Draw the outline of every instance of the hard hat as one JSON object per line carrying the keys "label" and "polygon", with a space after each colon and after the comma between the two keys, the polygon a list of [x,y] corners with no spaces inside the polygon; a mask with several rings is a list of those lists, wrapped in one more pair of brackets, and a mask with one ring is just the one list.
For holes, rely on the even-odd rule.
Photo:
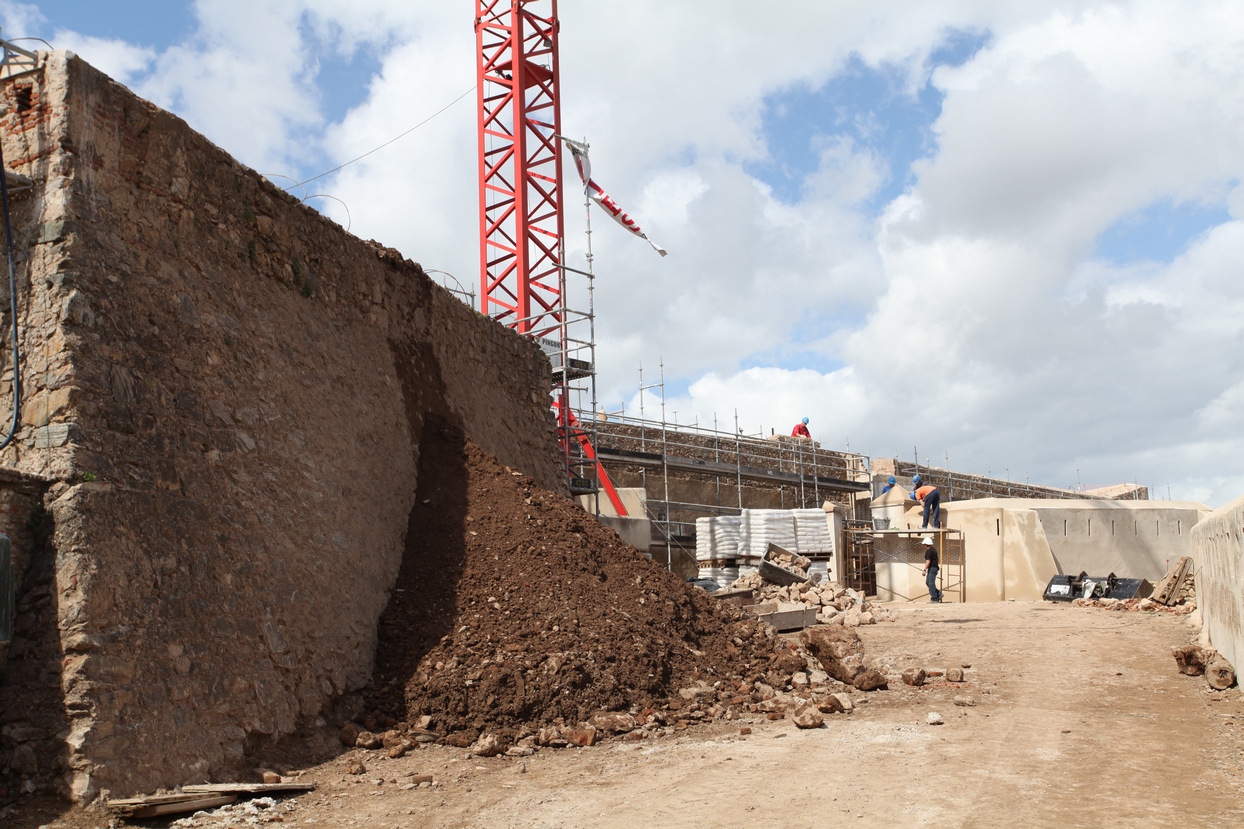
{"label": "hard hat", "polygon": [[888,484],[893,485],[897,484],[896,483],[896,479],[893,475],[888,478]]}
{"label": "hard hat", "polygon": [[803,417],[802,419],[802,423],[806,425],[807,424],[809,423],[809,418],[807,417]]}
{"label": "hard hat", "polygon": [[913,478],[913,484],[918,484],[921,480],[921,476],[917,473]]}
{"label": "hard hat", "polygon": [[933,539],[927,536],[922,539],[920,543],[926,546],[932,546],[934,543]]}

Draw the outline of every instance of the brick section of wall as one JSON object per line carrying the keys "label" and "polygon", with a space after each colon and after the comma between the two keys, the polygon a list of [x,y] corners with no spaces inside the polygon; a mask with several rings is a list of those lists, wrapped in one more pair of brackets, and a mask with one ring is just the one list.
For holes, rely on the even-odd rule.
{"label": "brick section of wall", "polygon": [[467,308],[395,251],[357,239],[240,165],[175,117],[137,98],[67,52],[55,52],[31,83],[38,107],[3,117],[4,153],[12,169],[36,179],[35,191],[13,201],[20,244],[27,399],[20,438],[0,462],[55,480],[48,493],[53,629],[64,657],[56,676],[27,676],[29,688],[52,683],[64,722],[27,723],[34,733],[68,733],[52,766],[38,774],[86,801],[103,787],[117,795],[202,780],[243,761],[248,746],[289,733],[370,676],[379,616],[399,567],[415,486],[420,436],[426,414],[435,412],[457,422],[478,443],[549,489],[564,486],[548,404],[549,366],[537,346]]}
{"label": "brick section of wall", "polygon": [[1210,642],[1235,668],[1237,675],[1244,671],[1244,496],[1213,512],[1192,529],[1193,557],[1195,564],[1197,601],[1203,618],[1204,630]]}

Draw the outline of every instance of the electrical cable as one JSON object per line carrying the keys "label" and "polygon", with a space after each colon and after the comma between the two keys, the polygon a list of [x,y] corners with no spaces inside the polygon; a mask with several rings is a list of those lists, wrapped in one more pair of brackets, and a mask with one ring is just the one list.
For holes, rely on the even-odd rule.
{"label": "electrical cable", "polygon": [[301,186],[331,174],[355,163],[404,137],[437,117],[476,89],[475,84],[473,86],[430,116],[409,129],[386,142],[353,159],[327,171],[299,182],[294,186]]}
{"label": "electrical cable", "polygon": [[[10,215],[7,177],[0,172],[0,199],[3,203],[3,213],[9,282],[10,310],[12,319],[13,393],[13,412],[11,425],[7,434],[0,443],[0,450],[8,447],[14,438],[20,422],[21,397],[19,332],[16,281],[13,247],[13,238]],[[0,140],[0,171],[5,171],[2,142]]]}

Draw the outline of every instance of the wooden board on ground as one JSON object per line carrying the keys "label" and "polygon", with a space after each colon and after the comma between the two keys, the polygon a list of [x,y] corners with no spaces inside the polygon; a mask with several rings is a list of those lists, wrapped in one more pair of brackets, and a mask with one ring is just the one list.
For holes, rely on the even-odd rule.
{"label": "wooden board on ground", "polygon": [[259,783],[196,784],[182,787],[183,791],[189,793],[215,793],[260,794],[286,792],[304,793],[315,790],[315,783],[309,783],[281,782],[268,784]]}
{"label": "wooden board on ground", "polygon": [[143,819],[208,809],[231,804],[237,801],[238,795],[233,793],[219,794],[185,793],[181,794],[159,795],[108,801],[106,808],[130,818]]}

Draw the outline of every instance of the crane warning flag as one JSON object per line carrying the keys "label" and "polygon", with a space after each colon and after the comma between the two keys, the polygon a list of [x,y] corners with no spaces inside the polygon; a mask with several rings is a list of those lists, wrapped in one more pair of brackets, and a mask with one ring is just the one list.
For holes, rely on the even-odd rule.
{"label": "crane warning flag", "polygon": [[621,210],[620,206],[598,185],[591,179],[591,166],[586,145],[559,135],[566,144],[574,158],[576,168],[583,183],[586,194],[617,222],[632,233],[648,242],[663,257],[668,254],[663,248],[648,238],[635,221]]}

